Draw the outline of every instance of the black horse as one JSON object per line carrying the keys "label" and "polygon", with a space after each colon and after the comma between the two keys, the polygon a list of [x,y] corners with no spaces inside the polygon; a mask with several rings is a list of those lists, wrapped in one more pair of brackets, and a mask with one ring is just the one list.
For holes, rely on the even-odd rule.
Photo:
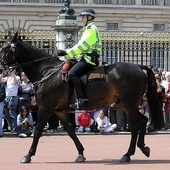
{"label": "black horse", "polygon": [[[120,162],[129,162],[131,157],[135,152],[136,144],[145,155],[149,158],[150,152],[149,146],[145,146],[145,136],[147,119],[144,115],[140,113],[138,107],[147,88],[147,95],[151,113],[151,122],[154,129],[158,129],[162,127],[163,123],[163,118],[162,109],[157,96],[155,77],[151,69],[145,66],[140,66],[130,63],[116,63],[112,65],[104,66],[105,74],[105,80],[97,80],[95,79],[88,82],[85,88],[86,94],[89,100],[87,107],[88,110],[99,109],[105,106],[107,106],[113,103],[123,109],[126,113],[131,130],[131,140],[129,148],[126,154],[121,158]],[[69,88],[66,82],[62,80],[62,74],[60,70],[63,63],[56,57],[52,57],[27,43],[19,39],[16,32],[16,34],[4,44],[0,52],[0,58],[1,64],[6,68],[11,65],[15,64],[17,66],[21,67],[28,77],[31,82],[37,82],[36,97],[39,108],[38,115],[38,119],[32,144],[30,149],[27,155],[22,158],[21,163],[30,163],[32,155],[35,155],[39,139],[41,137],[43,129],[51,115],[55,112],[56,116],[60,119],[66,130],[74,142],[78,151],[78,156],[75,162],[84,162],[85,158],[83,154],[84,149],[81,143],[77,137],[68,114],[68,104],[75,101],[74,93],[70,93]],[[146,73],[143,72],[144,69]]]}

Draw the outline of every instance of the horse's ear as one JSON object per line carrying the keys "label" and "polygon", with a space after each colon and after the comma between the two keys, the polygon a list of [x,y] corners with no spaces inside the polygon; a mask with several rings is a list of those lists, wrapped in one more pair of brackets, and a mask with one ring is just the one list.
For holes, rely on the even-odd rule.
{"label": "horse's ear", "polygon": [[12,42],[16,42],[17,40],[18,34],[18,30],[13,37],[11,41]]}
{"label": "horse's ear", "polygon": [[11,31],[8,31],[7,39],[8,41],[13,38],[12,37]]}

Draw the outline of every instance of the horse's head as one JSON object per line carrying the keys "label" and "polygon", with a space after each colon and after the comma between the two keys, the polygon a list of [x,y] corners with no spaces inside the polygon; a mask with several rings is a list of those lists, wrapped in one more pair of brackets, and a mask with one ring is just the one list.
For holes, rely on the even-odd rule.
{"label": "horse's head", "polygon": [[[60,63],[62,62],[58,60],[58,56],[52,56],[40,49],[31,45],[30,43],[23,41],[18,37],[18,33],[17,31],[13,37],[9,36],[9,37],[5,43],[3,45],[0,51],[0,61],[1,67],[8,71],[9,69],[10,71],[9,67],[13,67],[22,68],[23,71],[28,75],[29,79],[33,82],[41,79],[43,75],[41,74],[43,69],[47,68],[62,64]],[[30,76],[34,76],[33,78]]]}
{"label": "horse's head", "polygon": [[8,34],[8,37],[6,43],[5,41],[0,50],[0,62],[1,66],[0,67],[2,67],[6,69],[7,67],[16,65],[16,59],[15,55],[16,47],[18,32],[17,31],[13,37],[12,38],[11,34]]}

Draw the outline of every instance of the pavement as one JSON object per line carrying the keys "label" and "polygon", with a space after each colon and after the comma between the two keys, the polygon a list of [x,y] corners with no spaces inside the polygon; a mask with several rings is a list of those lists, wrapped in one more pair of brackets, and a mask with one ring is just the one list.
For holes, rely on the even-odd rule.
{"label": "pavement", "polygon": [[[0,139],[0,152],[1,150],[0,169],[3,170],[12,170],[10,169],[19,170],[73,170],[138,170],[170,170],[170,148],[169,137],[167,134],[157,135],[146,135],[146,145],[150,147],[151,153],[149,158],[144,155],[139,148],[136,148],[135,154],[131,157],[131,161],[127,163],[121,163],[120,160],[127,151],[129,144],[130,139],[130,135],[113,135],[117,133],[116,132],[111,135],[86,135],[85,134],[77,136],[85,148],[84,155],[86,157],[86,161],[82,163],[76,163],[74,162],[78,155],[77,150],[75,146],[73,141],[67,136],[42,136],[39,141],[38,146],[36,151],[36,155],[31,158],[31,163],[24,164],[20,163],[23,158],[28,152],[32,143],[32,138],[26,138],[22,139],[18,137],[14,137],[10,138],[5,137]],[[49,133],[43,132],[47,135]],[[125,134],[129,134],[128,132]]]}

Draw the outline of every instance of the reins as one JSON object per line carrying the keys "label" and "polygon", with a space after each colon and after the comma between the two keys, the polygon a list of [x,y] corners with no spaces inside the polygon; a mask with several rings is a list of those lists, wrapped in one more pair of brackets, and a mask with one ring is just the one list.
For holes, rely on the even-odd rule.
{"label": "reins", "polygon": [[33,64],[37,62],[44,61],[50,59],[54,57],[54,58],[58,58],[58,56],[49,56],[51,57],[47,57],[39,59],[38,59],[31,61],[20,64],[18,65],[21,67],[27,66]]}
{"label": "reins", "polygon": [[41,83],[42,83],[48,79],[55,73],[59,71],[64,63],[63,61],[59,66],[55,67],[52,68],[57,68],[57,69],[53,71],[48,75],[45,77],[44,77],[40,80],[33,83],[35,87],[36,86],[37,86]]}

